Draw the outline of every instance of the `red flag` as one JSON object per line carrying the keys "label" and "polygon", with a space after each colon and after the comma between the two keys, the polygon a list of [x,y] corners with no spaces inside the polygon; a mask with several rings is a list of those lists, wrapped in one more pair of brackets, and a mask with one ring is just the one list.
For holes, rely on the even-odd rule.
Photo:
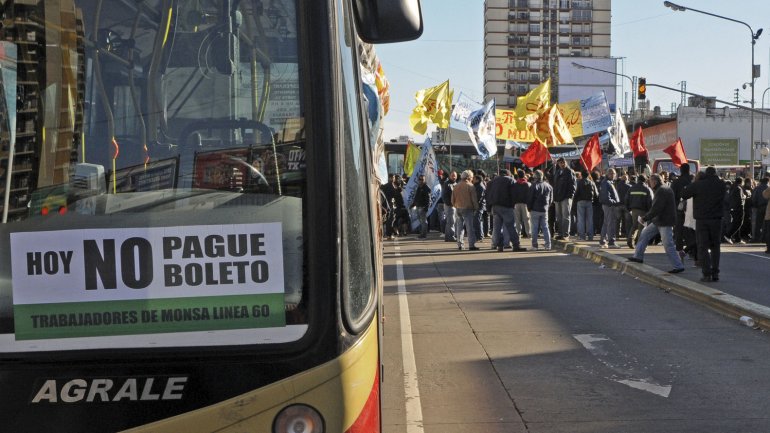
{"label": "red flag", "polygon": [[536,139],[520,157],[521,161],[527,166],[532,168],[543,164],[551,159],[551,155],[545,146],[541,142]]}
{"label": "red flag", "polygon": [[596,166],[601,163],[602,155],[599,141],[599,137],[598,133],[592,136],[585,146],[581,155],[581,161],[586,168],[589,172]]}
{"label": "red flag", "polygon": [[633,133],[631,139],[630,146],[633,152],[633,156],[636,158],[637,156],[642,155],[649,156],[645,144],[645,142],[641,126]]}
{"label": "red flag", "polygon": [[688,160],[686,156],[681,139],[682,138],[678,138],[675,142],[662,151],[666,153],[671,156],[672,162],[676,167],[680,167],[682,164],[686,164]]}

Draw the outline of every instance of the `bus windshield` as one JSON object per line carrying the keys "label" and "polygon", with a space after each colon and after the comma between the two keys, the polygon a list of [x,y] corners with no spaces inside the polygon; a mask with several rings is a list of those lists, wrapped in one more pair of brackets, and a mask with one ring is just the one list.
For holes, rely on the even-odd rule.
{"label": "bus windshield", "polygon": [[17,2],[7,7],[0,52],[2,70],[0,175],[4,224],[0,225],[0,353],[64,350],[247,345],[296,341],[307,331],[304,279],[305,141],[295,0],[206,0],[187,2],[168,0],[47,0],[39,2]]}

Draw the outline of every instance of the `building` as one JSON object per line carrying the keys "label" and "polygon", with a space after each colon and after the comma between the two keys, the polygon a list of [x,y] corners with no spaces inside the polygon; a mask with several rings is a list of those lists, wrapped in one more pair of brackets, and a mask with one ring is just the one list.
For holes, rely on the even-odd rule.
{"label": "building", "polygon": [[495,99],[498,107],[514,107],[517,97],[525,94],[547,78],[552,77],[552,101],[559,101],[558,93],[559,57],[610,57],[611,0],[486,0],[484,15],[484,63],[484,100]]}

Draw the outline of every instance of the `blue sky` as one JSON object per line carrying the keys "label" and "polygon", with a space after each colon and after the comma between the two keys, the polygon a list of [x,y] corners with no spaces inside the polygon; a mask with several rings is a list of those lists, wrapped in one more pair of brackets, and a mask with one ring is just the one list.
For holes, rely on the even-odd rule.
{"label": "blue sky", "polygon": [[[686,81],[687,91],[730,101],[734,100],[734,91],[738,87],[741,101],[751,99],[751,89],[742,90],[742,84],[751,80],[751,46],[749,29],[743,25],[690,11],[676,12],[663,6],[663,0],[612,0],[612,56],[626,58],[618,66],[624,68],[626,75],[646,77],[648,82],[678,88],[681,81]],[[408,116],[414,106],[414,93],[420,89],[433,86],[449,79],[456,96],[462,91],[482,103],[483,92],[483,0],[421,0],[425,30],[421,38],[411,42],[378,46],[377,51],[390,83],[391,95],[391,109],[384,121],[386,139],[407,135],[417,138],[409,129]],[[755,63],[761,65],[761,76],[756,80],[755,106],[762,107],[762,92],[770,86],[770,0],[679,0],[674,3],[746,22],[755,30],[765,27],[765,32],[755,44]],[[660,106],[664,112],[670,111],[672,103],[680,102],[680,93],[650,87],[647,94],[652,106]],[[770,96],[765,97],[765,106],[770,108]],[[625,92],[632,91],[626,83]]]}

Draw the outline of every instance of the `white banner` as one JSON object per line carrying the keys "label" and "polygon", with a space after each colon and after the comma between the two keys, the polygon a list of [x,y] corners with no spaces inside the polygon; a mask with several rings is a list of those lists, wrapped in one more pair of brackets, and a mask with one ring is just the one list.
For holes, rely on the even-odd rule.
{"label": "white banner", "polygon": [[278,293],[284,293],[284,279],[281,222],[271,223],[172,227],[70,230],[51,232],[20,232],[11,234],[12,285],[14,305],[179,298]]}
{"label": "white banner", "polygon": [[487,159],[497,153],[496,134],[495,103],[495,99],[491,99],[482,108],[471,113],[466,121],[466,125],[471,141],[476,149],[482,160]]}
{"label": "white banner", "polygon": [[588,98],[580,100],[580,106],[582,117],[583,136],[606,130],[612,126],[612,119],[607,101],[603,91],[593,95]]}
{"label": "white banner", "polygon": [[466,129],[466,122],[471,113],[482,108],[482,104],[475,102],[462,93],[460,93],[454,106],[450,119],[450,126],[453,128],[462,130]]}

